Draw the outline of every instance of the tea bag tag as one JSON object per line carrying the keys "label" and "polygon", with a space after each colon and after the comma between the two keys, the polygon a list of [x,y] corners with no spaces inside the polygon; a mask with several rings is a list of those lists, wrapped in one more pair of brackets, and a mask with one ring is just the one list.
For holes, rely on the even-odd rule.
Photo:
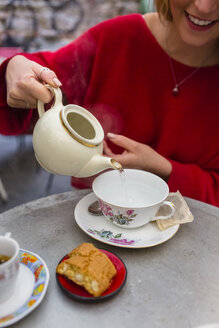
{"label": "tea bag tag", "polygon": [[[172,226],[177,224],[181,224],[189,222],[193,222],[194,218],[185,200],[179,191],[175,192],[177,193],[169,193],[169,195],[167,198],[167,200],[172,202],[175,206],[175,212],[171,218],[165,220],[161,220],[157,219],[156,222],[160,230],[164,230]],[[161,207],[156,215],[157,217],[166,213],[162,212],[165,211],[165,207]]]}

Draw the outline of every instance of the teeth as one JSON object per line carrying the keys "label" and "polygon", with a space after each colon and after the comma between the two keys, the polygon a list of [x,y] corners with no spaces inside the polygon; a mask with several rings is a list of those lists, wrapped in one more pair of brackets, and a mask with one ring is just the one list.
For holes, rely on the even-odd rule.
{"label": "teeth", "polygon": [[190,15],[188,15],[189,19],[195,24],[201,26],[206,26],[211,24],[212,22],[213,21],[204,20],[200,20]]}

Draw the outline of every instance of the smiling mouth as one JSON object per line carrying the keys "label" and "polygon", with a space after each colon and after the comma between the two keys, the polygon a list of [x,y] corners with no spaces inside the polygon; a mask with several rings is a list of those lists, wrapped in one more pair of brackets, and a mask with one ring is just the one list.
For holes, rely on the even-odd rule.
{"label": "smiling mouth", "polygon": [[212,20],[200,19],[194,16],[189,14],[186,11],[185,14],[188,20],[193,24],[198,27],[209,27],[215,24],[216,22],[217,24],[217,20]]}

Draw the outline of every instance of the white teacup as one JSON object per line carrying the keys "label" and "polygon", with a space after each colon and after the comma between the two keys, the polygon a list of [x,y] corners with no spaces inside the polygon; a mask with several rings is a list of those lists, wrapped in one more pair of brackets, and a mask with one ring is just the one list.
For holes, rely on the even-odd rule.
{"label": "white teacup", "polygon": [[[16,240],[10,238],[10,233],[9,233],[4,236],[0,236],[0,256],[1,258],[5,257],[4,258],[7,260],[0,264],[0,303],[5,301],[11,297],[14,291],[15,287],[16,280],[18,276],[19,268],[19,246]],[[8,257],[9,259],[6,259]]]}
{"label": "white teacup", "polygon": [[[166,219],[172,216],[175,213],[174,204],[165,200],[169,193],[169,189],[167,183],[162,179],[156,175],[145,171],[132,169],[126,169],[121,173],[115,170],[112,170],[101,174],[95,179],[92,185],[93,192],[97,197],[104,216],[112,223],[122,228],[137,228],[157,219]],[[165,216],[155,216],[159,209],[162,205],[169,206],[170,210],[169,214]]]}

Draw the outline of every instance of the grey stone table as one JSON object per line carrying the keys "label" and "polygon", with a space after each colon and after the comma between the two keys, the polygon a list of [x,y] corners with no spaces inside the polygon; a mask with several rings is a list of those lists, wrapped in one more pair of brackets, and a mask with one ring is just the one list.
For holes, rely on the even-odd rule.
{"label": "grey stone table", "polygon": [[[47,264],[51,275],[49,286],[45,297],[40,305],[26,317],[14,325],[14,327],[31,328],[39,327],[44,328],[52,327],[73,328],[125,327],[172,328],[190,328],[219,321],[219,208],[214,207],[191,199],[186,200],[195,218],[192,223],[182,225],[174,236],[165,243],[149,248],[133,249],[116,247],[104,244],[89,237],[78,227],[74,219],[74,207],[81,198],[91,190],[68,192],[47,197],[28,203],[7,211],[0,215],[0,234],[10,231],[17,240],[22,248],[33,252],[42,257]],[[58,286],[55,277],[55,269],[58,262],[67,252],[82,242],[92,242],[97,247],[106,249],[118,255],[125,262],[128,272],[127,281],[123,289],[115,296],[100,303],[91,304],[78,302],[69,298]]]}

